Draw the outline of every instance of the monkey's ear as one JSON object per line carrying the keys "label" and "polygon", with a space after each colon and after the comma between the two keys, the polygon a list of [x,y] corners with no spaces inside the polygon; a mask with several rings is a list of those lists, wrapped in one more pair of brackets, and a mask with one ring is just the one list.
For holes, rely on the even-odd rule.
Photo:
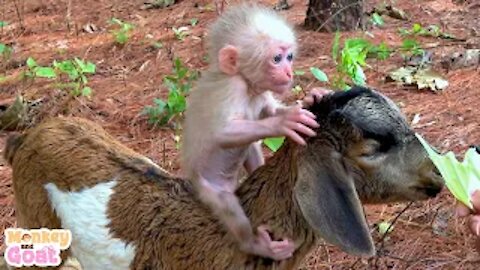
{"label": "monkey's ear", "polygon": [[238,63],[238,52],[237,48],[231,45],[230,45],[223,47],[219,52],[218,60],[219,62],[219,70],[229,75],[233,75],[237,74],[238,70],[237,61]]}
{"label": "monkey's ear", "polygon": [[[299,162],[299,179],[296,184],[295,189],[295,197],[306,220],[318,235],[329,243],[337,246],[344,251],[354,255],[373,256],[375,253],[375,249],[364,214],[363,209],[357,194],[352,177],[341,163],[341,156],[332,149],[323,149],[322,153],[331,153],[330,155],[318,154],[318,147],[316,152],[306,153],[306,158]],[[316,148],[311,145],[310,148]]]}

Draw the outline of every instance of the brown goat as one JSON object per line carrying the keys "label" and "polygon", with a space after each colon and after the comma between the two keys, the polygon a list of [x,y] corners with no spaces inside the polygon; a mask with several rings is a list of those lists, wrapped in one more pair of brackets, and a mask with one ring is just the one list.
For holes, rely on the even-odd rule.
{"label": "brown goat", "polygon": [[263,223],[270,226],[273,237],[284,236],[294,240],[297,249],[291,259],[279,262],[253,256],[240,252],[233,239],[207,208],[197,200],[190,182],[170,176],[143,156],[122,145],[97,125],[89,121],[76,118],[57,118],[44,122],[23,135],[10,139],[6,147],[6,159],[12,164],[18,226],[25,228],[63,228],[71,230],[73,238],[70,250],[86,270],[111,269],[295,269],[320,237],[354,255],[373,255],[375,251],[360,201],[370,203],[426,199],[435,196],[443,186],[442,179],[434,172],[434,167],[398,109],[391,100],[370,89],[357,87],[347,92],[336,93],[325,97],[310,108],[321,126],[317,131],[318,136],[307,139],[306,148],[287,141],[277,153],[243,182],[236,192],[254,228]]}

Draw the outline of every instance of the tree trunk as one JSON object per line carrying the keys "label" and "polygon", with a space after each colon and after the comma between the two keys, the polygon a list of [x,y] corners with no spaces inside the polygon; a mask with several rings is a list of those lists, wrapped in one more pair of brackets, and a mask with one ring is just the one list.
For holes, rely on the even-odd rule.
{"label": "tree trunk", "polygon": [[329,32],[354,30],[363,27],[363,0],[310,0],[305,21],[305,28],[316,31],[322,31]]}

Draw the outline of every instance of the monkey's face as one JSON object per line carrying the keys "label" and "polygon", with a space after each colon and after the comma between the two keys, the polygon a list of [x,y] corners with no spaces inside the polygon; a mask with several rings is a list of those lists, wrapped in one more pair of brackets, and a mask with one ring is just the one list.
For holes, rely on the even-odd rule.
{"label": "monkey's face", "polygon": [[292,86],[293,82],[293,72],[292,68],[294,53],[293,49],[291,45],[285,44],[280,43],[273,46],[270,51],[269,56],[264,63],[264,77],[260,86],[265,89],[268,89],[278,94],[283,94],[290,90]]}

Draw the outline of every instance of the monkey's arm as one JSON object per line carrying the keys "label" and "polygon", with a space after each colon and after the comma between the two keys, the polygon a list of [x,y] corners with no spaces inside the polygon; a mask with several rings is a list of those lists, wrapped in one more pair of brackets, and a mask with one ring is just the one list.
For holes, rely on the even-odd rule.
{"label": "monkey's arm", "polygon": [[270,122],[267,117],[267,119],[257,120],[251,120],[237,119],[229,121],[224,127],[220,130],[215,138],[220,146],[224,148],[230,148],[244,146],[248,145],[252,143],[268,137],[275,136],[274,131]]}
{"label": "monkey's arm", "polygon": [[261,142],[257,142],[250,145],[249,148],[246,161],[245,160],[244,166],[248,174],[250,174],[259,167],[263,165],[265,163],[264,158],[261,147]]}
{"label": "monkey's arm", "polygon": [[281,115],[278,115],[259,120],[250,120],[240,119],[228,121],[226,125],[216,133],[215,139],[220,147],[227,148],[245,146],[257,141],[268,137],[287,136],[296,142],[302,145],[306,145],[305,141],[297,132],[310,136],[314,136],[317,134],[310,128],[315,128],[319,127],[318,123],[314,120],[315,116],[310,112],[297,106],[287,108]]}

